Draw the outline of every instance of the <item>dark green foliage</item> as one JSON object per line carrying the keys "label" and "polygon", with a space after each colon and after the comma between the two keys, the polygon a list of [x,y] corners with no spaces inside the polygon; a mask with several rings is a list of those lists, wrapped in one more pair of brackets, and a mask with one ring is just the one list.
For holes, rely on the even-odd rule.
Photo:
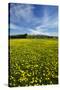
{"label": "dark green foliage", "polygon": [[32,35],[24,34],[20,34],[18,35],[11,35],[10,38],[15,39],[25,38],[30,39],[34,39],[37,38],[35,39],[46,38],[53,38],[57,39],[59,37],[53,36],[41,35]]}
{"label": "dark green foliage", "polygon": [[21,34],[19,35],[12,35],[9,37],[13,39],[16,38],[14,39],[18,38],[16,39],[23,38],[27,38],[27,34]]}

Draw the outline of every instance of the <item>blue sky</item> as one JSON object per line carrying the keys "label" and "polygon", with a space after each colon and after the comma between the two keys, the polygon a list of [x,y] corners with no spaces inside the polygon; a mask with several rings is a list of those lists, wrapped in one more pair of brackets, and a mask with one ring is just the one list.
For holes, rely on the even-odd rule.
{"label": "blue sky", "polygon": [[33,35],[39,34],[43,35],[56,36],[58,35],[58,7],[56,6],[45,5],[41,5],[27,4],[12,3],[11,2],[9,11],[10,15],[10,23],[9,24],[10,28],[9,26],[10,31],[10,35],[23,34],[25,33],[30,34],[35,34]]}

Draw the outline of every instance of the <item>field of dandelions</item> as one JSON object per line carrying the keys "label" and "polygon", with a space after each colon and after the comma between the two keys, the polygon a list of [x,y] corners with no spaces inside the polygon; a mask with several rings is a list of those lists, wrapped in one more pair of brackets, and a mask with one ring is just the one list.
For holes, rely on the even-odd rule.
{"label": "field of dandelions", "polygon": [[32,86],[47,85],[58,84],[58,43],[57,39],[10,39],[10,44],[9,59],[9,85],[10,87],[23,86]]}

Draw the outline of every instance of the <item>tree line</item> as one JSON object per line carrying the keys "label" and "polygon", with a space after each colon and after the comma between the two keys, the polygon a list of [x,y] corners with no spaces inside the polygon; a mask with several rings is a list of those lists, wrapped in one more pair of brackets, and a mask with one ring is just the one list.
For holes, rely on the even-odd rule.
{"label": "tree line", "polygon": [[40,38],[59,38],[57,36],[53,36],[41,35],[34,35],[24,34],[20,34],[18,35],[12,35],[8,36],[12,39],[16,39],[25,38],[30,38],[31,40],[31,38],[35,39],[35,38],[39,39]]}

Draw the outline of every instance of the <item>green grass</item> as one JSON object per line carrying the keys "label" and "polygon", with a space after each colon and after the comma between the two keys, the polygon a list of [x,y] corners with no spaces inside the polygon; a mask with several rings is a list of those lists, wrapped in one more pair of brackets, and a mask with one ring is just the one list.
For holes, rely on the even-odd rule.
{"label": "green grass", "polygon": [[35,86],[39,85],[58,84],[58,40],[56,39],[10,39],[10,71],[9,75],[10,73],[9,78],[9,86],[13,87],[16,86],[32,86],[36,85]]}

